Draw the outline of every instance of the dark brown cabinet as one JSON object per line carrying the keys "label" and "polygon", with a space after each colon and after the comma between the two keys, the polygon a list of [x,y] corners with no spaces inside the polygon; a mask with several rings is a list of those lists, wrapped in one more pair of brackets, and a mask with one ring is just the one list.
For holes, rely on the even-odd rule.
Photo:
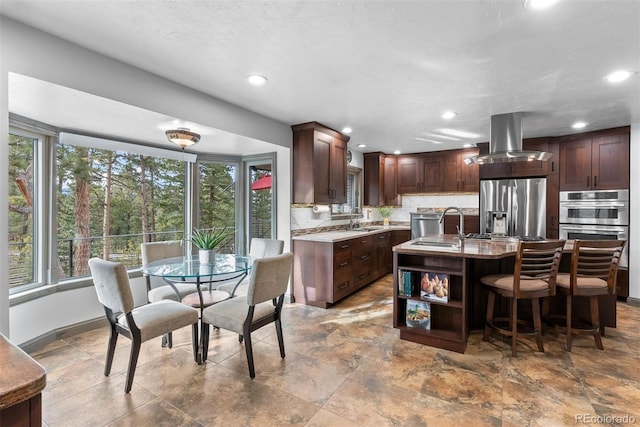
{"label": "dark brown cabinet", "polygon": [[410,230],[400,230],[382,231],[363,234],[362,236],[338,242],[329,242],[298,240],[293,240],[294,265],[293,270],[293,295],[296,302],[325,308],[392,271],[392,246],[410,240]]}
{"label": "dark brown cabinet", "polygon": [[[479,233],[479,215],[465,215],[464,218],[463,231],[465,234],[472,233]],[[458,232],[457,227],[459,227],[459,216],[456,214],[452,214],[448,215],[445,215],[444,222],[444,234],[457,234]]]}
{"label": "dark brown cabinet", "polygon": [[586,137],[579,139],[560,142],[559,191],[577,190],[596,190],[625,189],[629,188],[629,133],[620,133],[618,134]]}
{"label": "dark brown cabinet", "polygon": [[347,171],[347,145],[349,138],[336,131],[326,127],[316,122],[310,122],[292,126],[293,134],[293,203],[345,203],[347,199],[346,193]]}
{"label": "dark brown cabinet", "polygon": [[364,153],[364,205],[373,206],[396,206],[399,202],[397,187],[397,160],[396,156],[386,155],[377,151],[376,153]]}
{"label": "dark brown cabinet", "polygon": [[417,193],[466,192],[479,192],[479,180],[478,169],[476,165],[467,166],[464,162],[464,158],[479,154],[477,150],[453,150],[402,156],[398,157],[398,194]]}

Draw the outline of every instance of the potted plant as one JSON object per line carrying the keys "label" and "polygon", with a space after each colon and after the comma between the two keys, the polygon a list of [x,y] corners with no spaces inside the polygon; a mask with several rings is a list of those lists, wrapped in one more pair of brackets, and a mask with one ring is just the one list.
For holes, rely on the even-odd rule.
{"label": "potted plant", "polygon": [[230,234],[226,226],[221,229],[194,229],[192,234],[190,240],[199,250],[199,260],[201,264],[213,264],[215,257],[215,249],[227,240]]}
{"label": "potted plant", "polygon": [[390,226],[389,225],[389,218],[392,212],[392,207],[384,206],[382,206],[377,209],[379,213],[383,218],[383,225],[386,227]]}

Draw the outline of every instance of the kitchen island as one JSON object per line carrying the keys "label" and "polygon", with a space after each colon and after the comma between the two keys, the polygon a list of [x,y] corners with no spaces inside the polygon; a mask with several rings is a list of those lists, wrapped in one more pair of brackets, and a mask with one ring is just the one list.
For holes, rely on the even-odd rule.
{"label": "kitchen island", "polygon": [[[461,353],[465,352],[470,329],[482,329],[484,325],[487,296],[479,280],[482,276],[499,273],[512,273],[519,241],[497,241],[474,239],[465,239],[462,245],[456,245],[458,240],[456,235],[432,235],[393,246],[394,301],[393,326],[400,330],[400,338]],[[615,294],[609,298],[600,298],[601,323],[605,326],[615,327]],[[552,313],[564,313],[563,296],[551,297],[550,306]],[[572,244],[569,240],[565,247],[560,269],[567,272],[571,255]],[[587,318],[588,304],[578,307],[578,317]]]}

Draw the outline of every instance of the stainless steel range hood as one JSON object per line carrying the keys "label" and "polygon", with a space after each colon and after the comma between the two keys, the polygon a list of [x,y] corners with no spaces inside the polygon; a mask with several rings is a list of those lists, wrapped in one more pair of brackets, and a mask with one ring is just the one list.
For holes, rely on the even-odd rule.
{"label": "stainless steel range hood", "polygon": [[522,112],[516,112],[491,116],[491,120],[489,150],[489,154],[480,155],[471,157],[464,160],[467,165],[474,164],[486,164],[540,160],[544,161],[548,160],[552,157],[552,153],[540,151],[529,151],[523,150],[522,139]]}

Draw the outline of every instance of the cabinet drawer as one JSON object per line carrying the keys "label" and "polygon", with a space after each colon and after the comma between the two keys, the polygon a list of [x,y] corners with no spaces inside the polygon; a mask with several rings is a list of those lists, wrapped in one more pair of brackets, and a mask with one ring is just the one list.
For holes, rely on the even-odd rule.
{"label": "cabinet drawer", "polygon": [[346,240],[348,241],[343,241],[334,243],[333,246],[333,250],[334,256],[341,252],[350,251],[352,250],[353,246],[353,240]]}
{"label": "cabinet drawer", "polygon": [[340,280],[334,280],[333,289],[333,300],[330,302],[336,302],[339,300],[352,293],[356,288],[353,284],[353,280],[350,275]]}
{"label": "cabinet drawer", "polygon": [[353,262],[355,262],[365,254],[370,253],[372,244],[372,236],[367,236],[360,238],[351,240],[353,243],[352,250],[352,254]]}
{"label": "cabinet drawer", "polygon": [[391,241],[391,233],[387,232],[385,233],[373,234],[375,235],[371,236],[373,245],[377,245],[379,244],[381,245]]}
{"label": "cabinet drawer", "polygon": [[334,257],[333,261],[334,265],[334,270],[339,270],[344,268],[348,268],[351,264],[351,250],[344,250],[334,254]]}
{"label": "cabinet drawer", "polygon": [[367,270],[359,272],[354,272],[353,281],[354,289],[357,289],[365,285],[370,282],[371,282],[372,278],[372,273],[370,269]]}

